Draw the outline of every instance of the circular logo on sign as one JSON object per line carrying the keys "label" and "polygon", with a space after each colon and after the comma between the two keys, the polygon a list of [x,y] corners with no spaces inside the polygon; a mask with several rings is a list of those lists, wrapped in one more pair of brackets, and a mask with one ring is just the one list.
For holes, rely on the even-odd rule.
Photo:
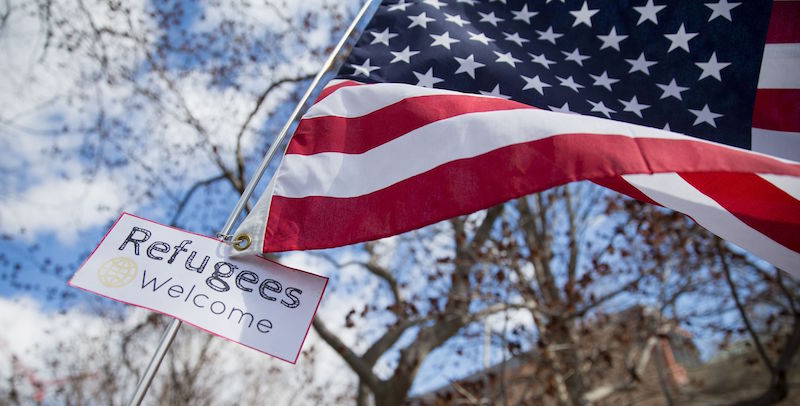
{"label": "circular logo on sign", "polygon": [[109,260],[102,264],[98,270],[98,280],[105,286],[111,288],[117,288],[125,286],[134,280],[138,272],[137,264],[133,260],[122,257],[117,257]]}

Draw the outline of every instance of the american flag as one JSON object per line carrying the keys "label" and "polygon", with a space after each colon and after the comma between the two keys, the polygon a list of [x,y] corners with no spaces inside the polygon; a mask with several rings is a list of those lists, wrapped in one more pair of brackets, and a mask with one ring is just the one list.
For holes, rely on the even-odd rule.
{"label": "american flag", "polygon": [[331,82],[300,123],[275,178],[257,206],[264,252],[332,247],[392,235],[570,181],[588,179],[631,196],[686,213],[713,232],[790,271],[800,271],[800,163],[743,150],[752,149],[800,161],[800,37],[800,2],[714,0],[702,2],[575,0],[520,1],[432,0],[409,2],[402,0],[382,3],[335,80]]}

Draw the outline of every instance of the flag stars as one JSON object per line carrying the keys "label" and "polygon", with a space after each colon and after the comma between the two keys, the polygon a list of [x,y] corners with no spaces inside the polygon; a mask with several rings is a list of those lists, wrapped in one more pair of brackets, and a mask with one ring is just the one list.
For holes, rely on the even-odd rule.
{"label": "flag stars", "polygon": [[662,89],[662,94],[660,99],[664,99],[669,97],[673,97],[679,100],[682,100],[681,92],[685,91],[689,89],[688,87],[684,87],[677,85],[676,80],[672,79],[670,83],[666,85],[660,84],[655,84]]}
{"label": "flag stars", "polygon": [[537,29],[536,33],[539,34],[539,39],[541,40],[545,40],[551,42],[552,44],[556,44],[556,39],[563,36],[563,34],[555,33],[554,32],[552,27],[547,27],[549,28],[545,31],[538,31]]}
{"label": "flag stars", "polygon": [[453,43],[460,42],[458,39],[450,38],[449,32],[445,32],[441,35],[431,34],[431,36],[434,40],[430,47],[438,46],[442,46],[450,50]]}
{"label": "flag stars", "polygon": [[716,128],[715,120],[724,115],[711,112],[707,104],[700,110],[689,109],[690,112],[696,116],[696,118],[693,124],[695,126],[704,123],[708,124],[715,128]]}
{"label": "flag stars", "polygon": [[474,55],[470,54],[467,58],[461,58],[455,57],[455,60],[459,63],[459,67],[454,74],[463,73],[467,73],[470,77],[475,78],[475,70],[478,68],[484,67],[485,65],[474,60]]}
{"label": "flag stars", "polygon": [[510,33],[503,33],[503,36],[504,34],[506,40],[512,42],[516,43],[517,45],[521,47],[523,43],[526,43],[530,41],[528,40],[520,37],[518,33],[508,34]]}
{"label": "flag stars", "polygon": [[433,75],[433,68],[431,68],[424,74],[416,72],[412,72],[416,77],[418,81],[416,85],[424,87],[433,88],[435,84],[443,81],[443,79],[438,78]]}
{"label": "flag stars", "polygon": [[589,56],[580,54],[579,49],[576,48],[574,51],[570,52],[562,51],[562,52],[565,56],[565,60],[572,61],[576,62],[578,65],[583,66],[583,62],[584,60],[589,58]]}
{"label": "flag stars", "polygon": [[531,78],[521,75],[521,76],[526,82],[526,83],[522,90],[534,89],[542,95],[545,87],[551,87],[551,85],[541,81],[538,75]]}
{"label": "flag stars", "polygon": [[471,40],[483,43],[485,45],[489,45],[489,42],[493,42],[494,40],[495,39],[488,38],[484,33],[476,34],[473,33],[468,31],[468,35],[470,36],[470,40]]}
{"label": "flag stars", "polygon": [[369,58],[361,65],[356,65],[354,64],[350,66],[355,70],[353,75],[361,75],[369,77],[372,71],[380,69],[378,66],[371,66]]}
{"label": "flag stars", "polygon": [[554,112],[557,112],[569,114],[576,114],[575,112],[571,111],[567,102],[565,102],[561,107],[553,106],[548,106],[549,109]]}
{"label": "flag stars", "polygon": [[475,6],[475,5],[477,1],[475,0],[457,0],[457,3],[463,3],[467,4],[471,6]]}
{"label": "flag stars", "polygon": [[708,62],[702,63],[703,62],[694,63],[703,70],[698,80],[701,80],[707,77],[712,77],[721,82],[721,70],[730,65],[730,63],[722,62],[718,62],[715,51],[710,58]]}
{"label": "flag stars", "polygon": [[511,12],[514,16],[513,20],[518,20],[523,21],[529,24],[531,18],[538,14],[538,12],[532,12],[528,11],[528,7],[526,3],[521,10],[515,11],[511,10]]}
{"label": "flag stars", "polygon": [[501,62],[508,63],[511,67],[516,67],[515,64],[522,61],[511,55],[511,52],[504,53],[500,53],[496,51],[492,51],[497,55],[498,58],[497,58],[496,62],[500,63]]}
{"label": "flag stars", "polygon": [[572,76],[570,76],[566,78],[562,78],[558,76],[555,77],[560,81],[560,85],[571,89],[576,92],[580,92],[579,91],[580,88],[584,88],[584,86],[579,84],[575,82]]}
{"label": "flag stars", "polygon": [[706,3],[705,6],[711,9],[712,13],[708,20],[709,22],[715,19],[715,18],[720,17],[727,19],[728,21],[732,21],[731,10],[742,4],[740,3],[728,3],[728,0],[721,0],[716,3]]}
{"label": "flag stars", "polygon": [[451,15],[447,13],[444,13],[445,17],[446,16],[445,20],[449,22],[451,22],[459,26],[459,27],[463,27],[465,24],[469,24],[469,22],[465,20],[462,19],[460,15],[456,14],[457,15]]}
{"label": "flag stars", "polygon": [[555,63],[554,61],[550,60],[548,60],[544,54],[539,55],[531,53],[528,54],[532,57],[532,62],[535,63],[541,64],[544,68],[549,69],[549,65]]}
{"label": "flag stars", "polygon": [[424,0],[423,3],[427,4],[439,10],[441,6],[445,6],[447,4],[437,0]]}
{"label": "flag stars", "polygon": [[594,86],[601,86],[605,88],[610,91],[612,91],[611,85],[620,81],[617,79],[609,78],[605,70],[601,75],[594,75],[590,74],[594,81]]}
{"label": "flag stars", "polygon": [[399,10],[405,12],[406,8],[412,5],[411,3],[406,3],[405,0],[400,0],[397,4],[391,5],[388,7],[388,11],[395,11]]}
{"label": "flag stars", "polygon": [[628,37],[628,35],[621,35],[617,34],[615,26],[612,28],[608,35],[598,35],[598,37],[603,43],[600,48],[601,50],[609,47],[614,49],[620,52],[620,42]]}
{"label": "flag stars", "polygon": [[631,112],[638,116],[639,118],[643,118],[642,114],[642,110],[647,109],[651,105],[640,104],[638,101],[636,96],[633,96],[631,100],[627,101],[620,99],[619,98],[619,102],[624,105],[623,111]]}
{"label": "flag stars", "polygon": [[592,100],[587,100],[587,102],[591,104],[593,106],[591,110],[591,111],[600,113],[604,115],[608,118],[610,118],[610,114],[612,113],[616,113],[616,111],[605,106],[603,102],[602,101],[596,102],[590,101]]}
{"label": "flag stars", "polygon": [[481,91],[479,92],[483,95],[497,97],[505,99],[510,99],[510,96],[501,93],[500,91],[499,84],[497,84],[492,90],[488,92],[486,91]]}
{"label": "flag stars", "polygon": [[673,34],[665,34],[666,38],[672,42],[668,50],[670,52],[678,48],[683,49],[688,52],[690,52],[689,45],[689,41],[693,38],[699,34],[697,33],[688,33],[685,31],[684,24],[681,25],[677,32]]}
{"label": "flag stars", "polygon": [[384,31],[379,33],[375,32],[370,33],[375,37],[370,44],[381,43],[388,46],[390,39],[398,36],[398,34],[392,33],[389,32],[389,28],[386,28]]}
{"label": "flag stars", "polygon": [[418,26],[427,29],[427,23],[430,22],[435,21],[435,19],[427,17],[426,13],[423,12],[417,16],[407,16],[412,22],[408,27],[409,29]]}
{"label": "flag stars", "polygon": [[589,9],[586,1],[585,0],[580,10],[570,11],[570,12],[575,18],[573,25],[573,27],[583,24],[587,25],[587,26],[592,28],[591,17],[599,11],[598,9]]}
{"label": "flag stars", "polygon": [[409,45],[405,49],[399,52],[390,51],[394,58],[389,62],[392,63],[401,62],[410,63],[410,57],[415,56],[413,55],[419,54],[419,51],[411,51]]}
{"label": "flag stars", "polygon": [[633,7],[635,11],[639,13],[640,17],[637,23],[637,26],[641,24],[646,21],[650,21],[658,25],[657,14],[667,6],[659,5],[660,6],[654,5],[653,0],[647,0],[647,3],[643,6]]}
{"label": "flag stars", "polygon": [[486,13],[479,12],[477,13],[481,16],[480,21],[481,22],[486,22],[496,27],[497,27],[497,23],[502,21],[503,20],[495,16],[494,12]]}
{"label": "flag stars", "polygon": [[645,58],[644,53],[641,53],[640,57],[636,59],[625,59],[625,61],[632,65],[629,73],[640,71],[648,75],[650,74],[649,67],[656,64],[658,62],[651,61],[647,61]]}

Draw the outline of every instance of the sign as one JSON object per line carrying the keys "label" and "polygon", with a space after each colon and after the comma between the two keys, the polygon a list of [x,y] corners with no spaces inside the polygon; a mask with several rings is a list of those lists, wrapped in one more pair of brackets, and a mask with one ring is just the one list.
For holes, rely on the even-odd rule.
{"label": "sign", "polygon": [[291,363],[296,362],[327,283],[327,278],[287,267],[260,257],[230,257],[232,246],[216,239],[165,226],[124,212],[98,246],[69,282],[71,286],[125,303],[145,308],[174,317],[209,332]]}

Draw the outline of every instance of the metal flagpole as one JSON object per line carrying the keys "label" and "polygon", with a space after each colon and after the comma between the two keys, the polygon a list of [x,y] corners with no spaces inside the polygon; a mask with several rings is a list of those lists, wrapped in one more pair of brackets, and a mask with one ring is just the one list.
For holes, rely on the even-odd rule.
{"label": "metal flagpole", "polygon": [[[236,221],[248,202],[253,192],[279,148],[287,136],[292,125],[306,109],[306,104],[311,95],[317,91],[325,74],[334,67],[340,54],[348,40],[365,19],[370,9],[375,10],[380,0],[368,0],[362,7],[311,83],[259,165],[246,187],[222,229],[217,235],[217,239],[224,240],[230,239],[230,234]],[[179,319],[174,318],[162,335],[160,342],[150,361],[146,370],[138,384],[135,392],[129,403],[129,406],[138,406],[143,399],[166,353],[173,341],[182,323]]]}

